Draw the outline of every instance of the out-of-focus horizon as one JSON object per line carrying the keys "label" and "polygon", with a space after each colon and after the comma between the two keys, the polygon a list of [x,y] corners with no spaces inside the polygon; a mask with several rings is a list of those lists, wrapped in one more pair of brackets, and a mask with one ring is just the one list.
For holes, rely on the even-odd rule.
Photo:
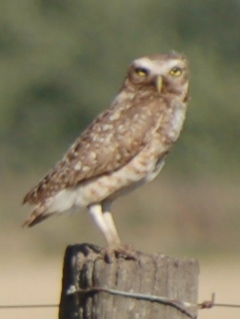
{"label": "out-of-focus horizon", "polygon": [[208,1],[174,0],[169,1],[149,0],[116,1],[44,0],[2,0],[0,6],[0,137],[1,149],[0,166],[1,182],[0,195],[1,222],[0,231],[0,251],[6,263],[14,262],[17,253],[41,257],[62,255],[66,245],[78,242],[90,242],[105,245],[103,239],[88,215],[83,213],[69,217],[52,218],[29,230],[23,230],[19,227],[31,208],[21,206],[21,201],[26,192],[61,158],[70,145],[97,114],[108,107],[120,87],[128,66],[132,60],[143,55],[168,51],[174,49],[184,53],[189,58],[191,71],[190,90],[191,98],[185,126],[180,138],[169,155],[165,168],[156,180],[117,202],[114,206],[114,215],[122,240],[130,243],[140,250],[205,259],[217,257],[226,260],[227,256],[237,256],[240,239],[240,201],[238,180],[240,156],[239,142],[240,138],[240,92],[239,88],[240,70],[240,2],[236,0],[221,1],[213,0]]}

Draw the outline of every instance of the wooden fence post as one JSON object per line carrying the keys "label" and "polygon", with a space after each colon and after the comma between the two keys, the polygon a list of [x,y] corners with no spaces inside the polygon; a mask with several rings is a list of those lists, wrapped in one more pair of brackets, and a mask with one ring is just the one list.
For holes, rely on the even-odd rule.
{"label": "wooden fence post", "polygon": [[[184,305],[178,302],[183,301],[197,304],[198,290],[198,281],[199,269],[198,262],[192,259],[168,257],[161,254],[155,254],[151,255],[139,252],[139,257],[137,261],[120,258],[114,259],[112,263],[106,263],[102,255],[100,248],[89,244],[81,244],[67,247],[64,260],[61,300],[60,302],[59,319],[153,319],[177,319],[196,318],[197,314],[197,307],[188,308],[184,312]],[[158,302],[111,294],[116,290],[131,293],[157,296],[171,299],[173,302],[158,303]],[[98,287],[115,290],[107,292],[99,290]]]}

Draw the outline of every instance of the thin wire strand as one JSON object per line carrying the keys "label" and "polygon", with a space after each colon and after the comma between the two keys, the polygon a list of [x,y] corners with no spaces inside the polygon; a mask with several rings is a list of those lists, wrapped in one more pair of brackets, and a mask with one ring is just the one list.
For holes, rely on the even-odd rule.
{"label": "thin wire strand", "polygon": [[[66,294],[82,293],[87,294],[91,293],[104,292],[109,293],[114,295],[118,295],[132,298],[145,300],[153,302],[157,302],[169,305],[174,307],[180,310],[185,312],[186,309],[182,307],[191,308],[208,309],[216,307],[233,308],[240,308],[240,304],[216,303],[215,300],[215,293],[213,293],[210,300],[201,302],[197,304],[178,300],[173,300],[166,297],[160,297],[160,296],[144,294],[127,292],[123,291],[105,288],[98,287],[87,289],[78,290],[72,285]],[[59,304],[21,304],[23,305],[18,304],[12,305],[0,305],[0,309],[9,309],[44,308],[54,308],[59,307]]]}
{"label": "thin wire strand", "polygon": [[12,309],[16,308],[14,309],[21,308],[52,308],[59,307],[59,305],[57,304],[33,304],[31,305],[27,304],[25,305],[0,305],[0,309]]}
{"label": "thin wire strand", "polygon": [[212,307],[221,307],[236,308],[240,308],[240,305],[236,304],[222,304],[216,303],[212,305],[214,306]]}
{"label": "thin wire strand", "polygon": [[92,288],[88,289],[84,289],[76,290],[76,288],[74,292],[74,288],[73,286],[68,290],[67,294],[83,293],[85,294],[101,292],[109,293],[114,295],[118,295],[137,299],[145,300],[153,302],[157,302],[163,304],[168,305],[176,309],[185,314],[189,317],[193,319],[196,318],[186,309],[185,304],[177,300],[173,300],[166,297],[160,297],[155,295],[141,294],[134,293],[116,290],[112,289],[97,287]]}

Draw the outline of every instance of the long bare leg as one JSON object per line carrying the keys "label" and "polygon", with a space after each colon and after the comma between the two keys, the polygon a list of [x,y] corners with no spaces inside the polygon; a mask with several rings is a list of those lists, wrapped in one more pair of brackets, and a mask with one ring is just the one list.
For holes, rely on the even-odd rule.
{"label": "long bare leg", "polygon": [[111,213],[111,202],[105,201],[102,206],[103,213],[103,217],[108,227],[109,232],[112,234],[113,241],[109,247],[109,254],[111,257],[111,251],[114,251],[117,256],[122,256],[123,258],[132,259],[134,260],[137,259],[137,254],[135,250],[132,246],[124,244],[121,243],[116,227],[114,221],[113,217]]}
{"label": "long bare leg", "polygon": [[109,245],[111,245],[113,240],[113,236],[103,216],[103,213],[101,204],[93,204],[95,205],[90,205],[88,208],[89,212],[93,218],[97,226],[102,232],[105,237],[108,244]]}
{"label": "long bare leg", "polygon": [[120,238],[118,234],[111,211],[111,202],[105,202],[102,207],[103,211],[103,217],[105,221],[109,231],[111,233],[114,244],[119,245],[121,244]]}
{"label": "long bare leg", "polygon": [[98,227],[104,235],[106,239],[108,246],[104,254],[106,259],[111,263],[115,255],[120,256],[124,258],[131,259],[136,259],[136,251],[131,247],[127,245],[122,245],[119,238],[112,216],[110,212],[110,204],[105,202],[104,207],[104,211],[101,204],[95,204],[88,207],[90,213]]}

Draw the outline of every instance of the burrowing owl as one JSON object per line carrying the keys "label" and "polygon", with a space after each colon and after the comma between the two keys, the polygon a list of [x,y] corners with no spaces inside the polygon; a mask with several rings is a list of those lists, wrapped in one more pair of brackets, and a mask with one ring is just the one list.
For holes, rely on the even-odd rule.
{"label": "burrowing owl", "polygon": [[28,203],[34,206],[33,211],[23,225],[31,226],[51,216],[75,209],[86,208],[106,238],[109,248],[117,251],[122,246],[111,213],[111,204],[118,197],[155,178],[162,168],[167,154],[174,143],[178,138],[184,122],[188,97],[188,63],[186,57],[173,51],[167,54],[160,54],[141,57],[133,61],[129,68],[121,89],[109,108],[99,115],[74,143],[63,158],[24,198],[24,203]]}

